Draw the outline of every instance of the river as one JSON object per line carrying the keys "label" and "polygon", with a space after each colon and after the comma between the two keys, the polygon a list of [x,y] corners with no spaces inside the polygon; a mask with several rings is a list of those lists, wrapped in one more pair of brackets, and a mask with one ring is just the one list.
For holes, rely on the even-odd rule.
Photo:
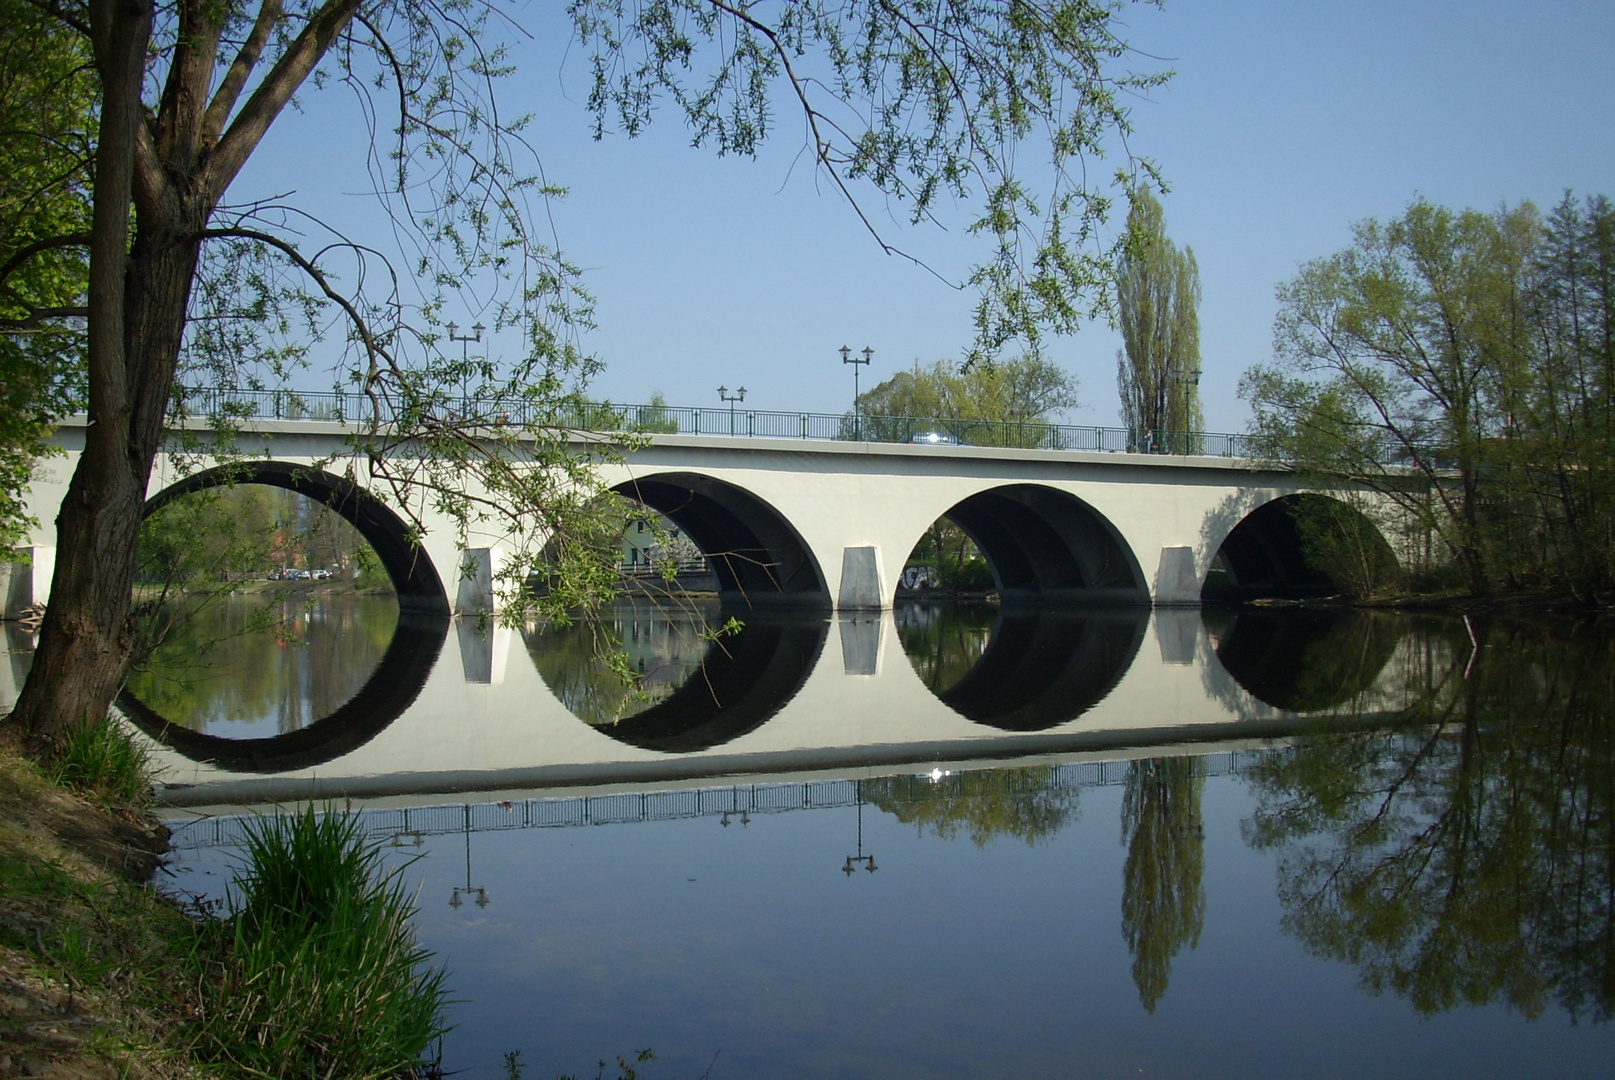
{"label": "river", "polygon": [[[1615,1055],[1615,636],[1607,619],[1464,617],[1287,609],[1063,610],[906,603],[893,612],[833,618],[622,602],[601,625],[510,630],[400,618],[383,601],[313,597],[262,625],[243,598],[173,629],[123,701],[129,714],[174,745],[158,751],[176,847],[175,888],[222,896],[244,811],[314,797],[347,799],[418,890],[420,938],[449,969],[455,1004],[442,1064],[468,1077],[507,1077],[512,1053],[528,1076],[594,1075],[596,1060],[652,1049],[644,1077],[1552,1077],[1604,1075]],[[638,686],[613,678],[597,661],[602,637],[619,643]]]}

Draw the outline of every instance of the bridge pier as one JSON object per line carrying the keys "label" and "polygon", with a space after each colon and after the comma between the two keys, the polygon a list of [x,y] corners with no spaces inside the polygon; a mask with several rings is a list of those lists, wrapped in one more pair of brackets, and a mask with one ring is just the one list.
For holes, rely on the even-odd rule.
{"label": "bridge pier", "polygon": [[36,545],[15,549],[15,554],[19,557],[0,563],[0,594],[4,599],[3,617],[8,620],[21,619],[34,605],[42,605],[48,600],[55,560],[55,547]]}
{"label": "bridge pier", "polygon": [[1162,547],[1151,597],[1153,606],[1160,607],[1199,605],[1201,597],[1200,576],[1196,568],[1193,548],[1185,546]]}
{"label": "bridge pier", "polygon": [[888,590],[884,589],[881,553],[879,547],[871,546],[850,546],[843,549],[840,584],[835,606],[837,611],[883,610],[891,607]]}

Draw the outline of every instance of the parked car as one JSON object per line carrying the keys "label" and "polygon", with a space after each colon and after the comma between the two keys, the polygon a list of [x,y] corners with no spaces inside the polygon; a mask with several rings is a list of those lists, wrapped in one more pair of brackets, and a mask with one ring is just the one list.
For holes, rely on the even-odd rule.
{"label": "parked car", "polygon": [[967,445],[960,438],[949,433],[937,431],[929,431],[912,434],[903,441],[909,444],[934,445]]}

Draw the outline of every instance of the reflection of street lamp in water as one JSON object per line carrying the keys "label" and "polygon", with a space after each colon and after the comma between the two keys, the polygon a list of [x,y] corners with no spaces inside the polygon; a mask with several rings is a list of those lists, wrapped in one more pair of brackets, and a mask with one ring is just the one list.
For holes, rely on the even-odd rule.
{"label": "reflection of street lamp in water", "polygon": [[466,804],[464,811],[465,858],[466,870],[466,884],[463,888],[457,885],[453,888],[449,905],[457,910],[463,903],[462,894],[469,899],[475,893],[475,901],[479,908],[485,908],[490,902],[485,887],[473,886],[471,882],[471,864],[470,841],[471,832],[470,807]]}
{"label": "reflection of street lamp in water", "polygon": [[866,871],[872,873],[879,868],[875,864],[873,855],[864,855],[862,848],[862,809],[863,805],[861,781],[855,781],[858,795],[857,812],[857,855],[850,855],[846,857],[842,870],[849,878],[854,874],[856,865],[861,863]]}

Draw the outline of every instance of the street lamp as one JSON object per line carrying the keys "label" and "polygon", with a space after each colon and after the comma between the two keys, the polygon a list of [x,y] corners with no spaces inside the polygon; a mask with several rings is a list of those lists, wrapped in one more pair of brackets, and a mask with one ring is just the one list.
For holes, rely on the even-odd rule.
{"label": "street lamp", "polygon": [[855,781],[858,801],[857,806],[857,855],[848,855],[845,859],[842,870],[849,878],[853,876],[856,865],[861,864],[866,871],[872,873],[878,869],[875,863],[873,855],[864,855],[862,848],[862,809],[864,801],[862,795],[862,780]]}
{"label": "street lamp", "polygon": [[854,400],[855,440],[861,440],[861,412],[859,382],[860,366],[870,364],[874,350],[867,346],[857,355],[853,355],[849,347],[844,345],[839,350],[843,363],[854,365],[855,393]]}
{"label": "street lamp", "polygon": [[735,403],[744,401],[747,390],[744,386],[739,387],[734,395],[729,394],[727,387],[720,385],[718,392],[722,401],[728,403],[730,419],[730,434],[735,435]]}
{"label": "street lamp", "polygon": [[468,386],[469,373],[468,343],[479,342],[486,327],[479,322],[471,327],[472,334],[462,336],[457,333],[458,325],[451,321],[446,326],[449,342],[462,342],[462,397],[468,400],[469,396]]}
{"label": "street lamp", "polygon": [[451,907],[457,910],[463,903],[462,896],[468,899],[475,897],[475,901],[478,906],[484,908],[490,903],[486,888],[472,885],[470,838],[472,830],[471,823],[470,806],[463,806],[464,820],[466,883],[464,887],[454,886],[449,903]]}

